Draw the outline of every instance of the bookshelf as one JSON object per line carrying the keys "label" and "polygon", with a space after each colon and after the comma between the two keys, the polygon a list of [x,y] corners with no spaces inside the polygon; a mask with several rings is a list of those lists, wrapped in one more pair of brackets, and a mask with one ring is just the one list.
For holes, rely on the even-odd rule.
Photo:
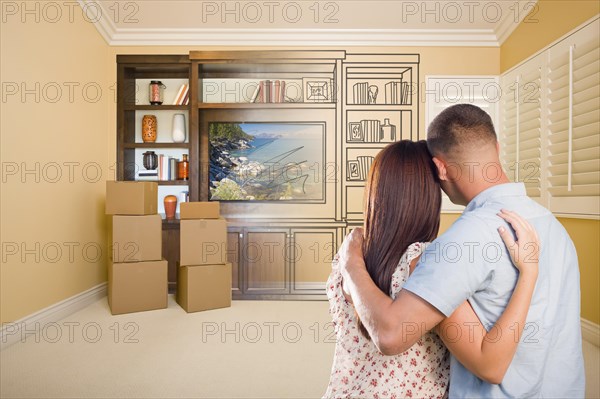
{"label": "bookshelf", "polygon": [[[211,123],[240,123],[319,124],[324,126],[321,147],[322,164],[309,170],[322,182],[323,196],[313,201],[239,201],[221,202],[221,213],[229,222],[228,259],[233,265],[233,297],[239,299],[325,299],[324,284],[329,272],[331,259],[346,233],[362,222],[362,198],[369,165],[380,150],[389,143],[401,139],[418,139],[419,101],[419,54],[352,54],[342,50],[289,51],[192,51],[185,55],[117,55],[117,180],[136,180],[136,171],[142,169],[142,153],[152,151],[174,157],[189,156],[189,181],[159,181],[159,208],[165,195],[188,191],[190,201],[206,201],[211,199],[211,153],[209,129]],[[163,221],[163,254],[169,261],[169,283],[172,290],[176,284],[176,265],[179,255],[179,220]],[[277,102],[253,100],[257,85],[267,81],[286,81],[285,97],[280,91]],[[148,114],[156,115],[159,132],[155,143],[144,143],[141,137],[141,119]],[[174,143],[170,133],[173,114],[185,114],[188,139],[183,143]],[[148,101],[148,83],[158,79],[166,85],[163,105],[150,105]],[[181,84],[189,85],[189,104],[174,106],[173,101]],[[274,258],[264,256],[254,259],[251,252],[257,248],[265,251],[280,250]]]}
{"label": "bookshelf", "polygon": [[343,79],[346,83],[345,97],[342,105],[344,120],[342,124],[344,163],[342,183],[343,187],[343,219],[350,223],[359,223],[363,220],[362,199],[369,167],[377,153],[388,144],[402,139],[418,140],[419,106],[419,68],[420,56],[416,54],[347,54],[343,69]]}
{"label": "bookshelf", "polygon": [[[182,191],[193,191],[194,184],[191,180],[174,180],[166,178],[139,177],[140,172],[147,172],[143,164],[144,152],[152,151],[156,154],[160,164],[160,155],[181,160],[184,153],[189,155],[193,140],[193,132],[190,128],[190,119],[193,114],[189,105],[174,104],[182,85],[189,85],[190,61],[186,55],[117,55],[117,157],[116,174],[117,180],[136,181],[157,181],[159,185],[159,199],[169,194],[179,195]],[[157,136],[155,142],[144,142],[142,138],[142,120],[145,115],[154,115],[157,121]],[[185,143],[174,142],[172,135],[173,117],[177,114],[183,114],[187,131]],[[156,79],[166,86],[163,92],[163,103],[159,105],[151,105],[149,101],[149,84]],[[159,201],[159,213],[164,213],[162,201]]]}

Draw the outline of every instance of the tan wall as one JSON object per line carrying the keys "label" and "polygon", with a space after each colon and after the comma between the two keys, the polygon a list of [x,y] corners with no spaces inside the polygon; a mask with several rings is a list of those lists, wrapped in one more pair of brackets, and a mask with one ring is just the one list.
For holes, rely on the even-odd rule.
{"label": "tan wall", "polygon": [[[1,65],[3,90],[1,126],[1,150],[3,181],[1,192],[1,209],[2,263],[0,271],[0,319],[2,323],[16,320],[103,282],[106,278],[106,251],[104,213],[104,181],[108,172],[107,149],[109,137],[114,136],[114,128],[108,124],[108,109],[112,107],[106,69],[107,45],[91,24],[84,22],[76,11],[74,22],[69,22],[68,16],[55,23],[47,22],[42,18],[37,24],[33,16],[27,16],[27,23],[22,23],[19,16],[9,18],[1,24]],[[22,82],[35,93],[35,83],[40,83],[37,100],[32,93],[22,99],[20,95],[7,95],[15,83],[20,91]],[[96,87],[103,89],[99,100],[95,103]],[[32,250],[23,261],[21,249]],[[68,85],[76,85],[73,94],[70,99]],[[94,250],[99,247],[104,250],[99,259]],[[31,174],[20,176],[23,169],[34,170]],[[99,181],[95,183],[97,170],[101,173]],[[18,168],[16,176],[11,174],[13,167]],[[62,96],[58,97],[57,85],[61,88]],[[87,244],[87,255],[81,250]],[[71,166],[73,172],[71,180],[69,174]],[[37,163],[40,172],[34,172]],[[88,84],[84,95],[82,88]]]}
{"label": "tan wall", "polygon": [[542,49],[600,12],[600,2],[593,0],[539,0],[534,14],[526,17],[501,46],[501,56],[500,71],[504,72]]}
{"label": "tan wall", "polygon": [[566,218],[558,218],[563,225],[571,237],[575,244],[579,261],[581,284],[581,316],[586,319],[600,325],[600,248],[598,243],[600,243],[600,221],[596,220],[590,220]]}

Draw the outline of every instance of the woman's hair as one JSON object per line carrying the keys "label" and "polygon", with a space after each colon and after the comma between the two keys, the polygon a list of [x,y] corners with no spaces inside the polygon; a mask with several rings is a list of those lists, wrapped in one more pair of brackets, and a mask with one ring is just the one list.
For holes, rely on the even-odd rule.
{"label": "woman's hair", "polygon": [[[376,157],[371,167],[365,190],[365,209],[363,251],[367,270],[375,283],[385,294],[390,294],[392,276],[409,245],[415,242],[429,242],[436,238],[439,227],[441,204],[441,191],[435,167],[425,141],[402,140],[386,146]],[[359,328],[365,337],[370,338],[363,324],[359,321]]]}

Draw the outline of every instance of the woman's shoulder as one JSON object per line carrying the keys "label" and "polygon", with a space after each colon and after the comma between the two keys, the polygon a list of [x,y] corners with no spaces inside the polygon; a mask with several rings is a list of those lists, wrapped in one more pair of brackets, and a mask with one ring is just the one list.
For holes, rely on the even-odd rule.
{"label": "woman's shoulder", "polygon": [[421,255],[430,244],[430,242],[415,242],[410,244],[404,253],[402,257],[401,261],[403,260],[409,263],[416,258]]}
{"label": "woman's shoulder", "polygon": [[393,299],[395,299],[396,294],[400,291],[403,285],[409,277],[410,271],[410,265],[413,260],[422,254],[430,243],[428,242],[415,242],[410,244],[403,254],[395,271],[392,276],[392,283],[390,287],[390,293]]}

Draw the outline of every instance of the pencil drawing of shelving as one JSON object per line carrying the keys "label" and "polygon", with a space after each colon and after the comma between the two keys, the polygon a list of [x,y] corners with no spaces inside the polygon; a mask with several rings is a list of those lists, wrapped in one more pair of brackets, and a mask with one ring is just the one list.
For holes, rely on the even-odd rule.
{"label": "pencil drawing of shelving", "polygon": [[358,223],[363,217],[362,213],[364,188],[371,165],[378,152],[390,143],[401,140],[418,140],[419,106],[419,72],[420,54],[347,54],[343,64],[343,80],[346,88],[343,100],[343,122],[342,127],[344,151],[344,161],[342,185],[342,217],[350,223]]}

